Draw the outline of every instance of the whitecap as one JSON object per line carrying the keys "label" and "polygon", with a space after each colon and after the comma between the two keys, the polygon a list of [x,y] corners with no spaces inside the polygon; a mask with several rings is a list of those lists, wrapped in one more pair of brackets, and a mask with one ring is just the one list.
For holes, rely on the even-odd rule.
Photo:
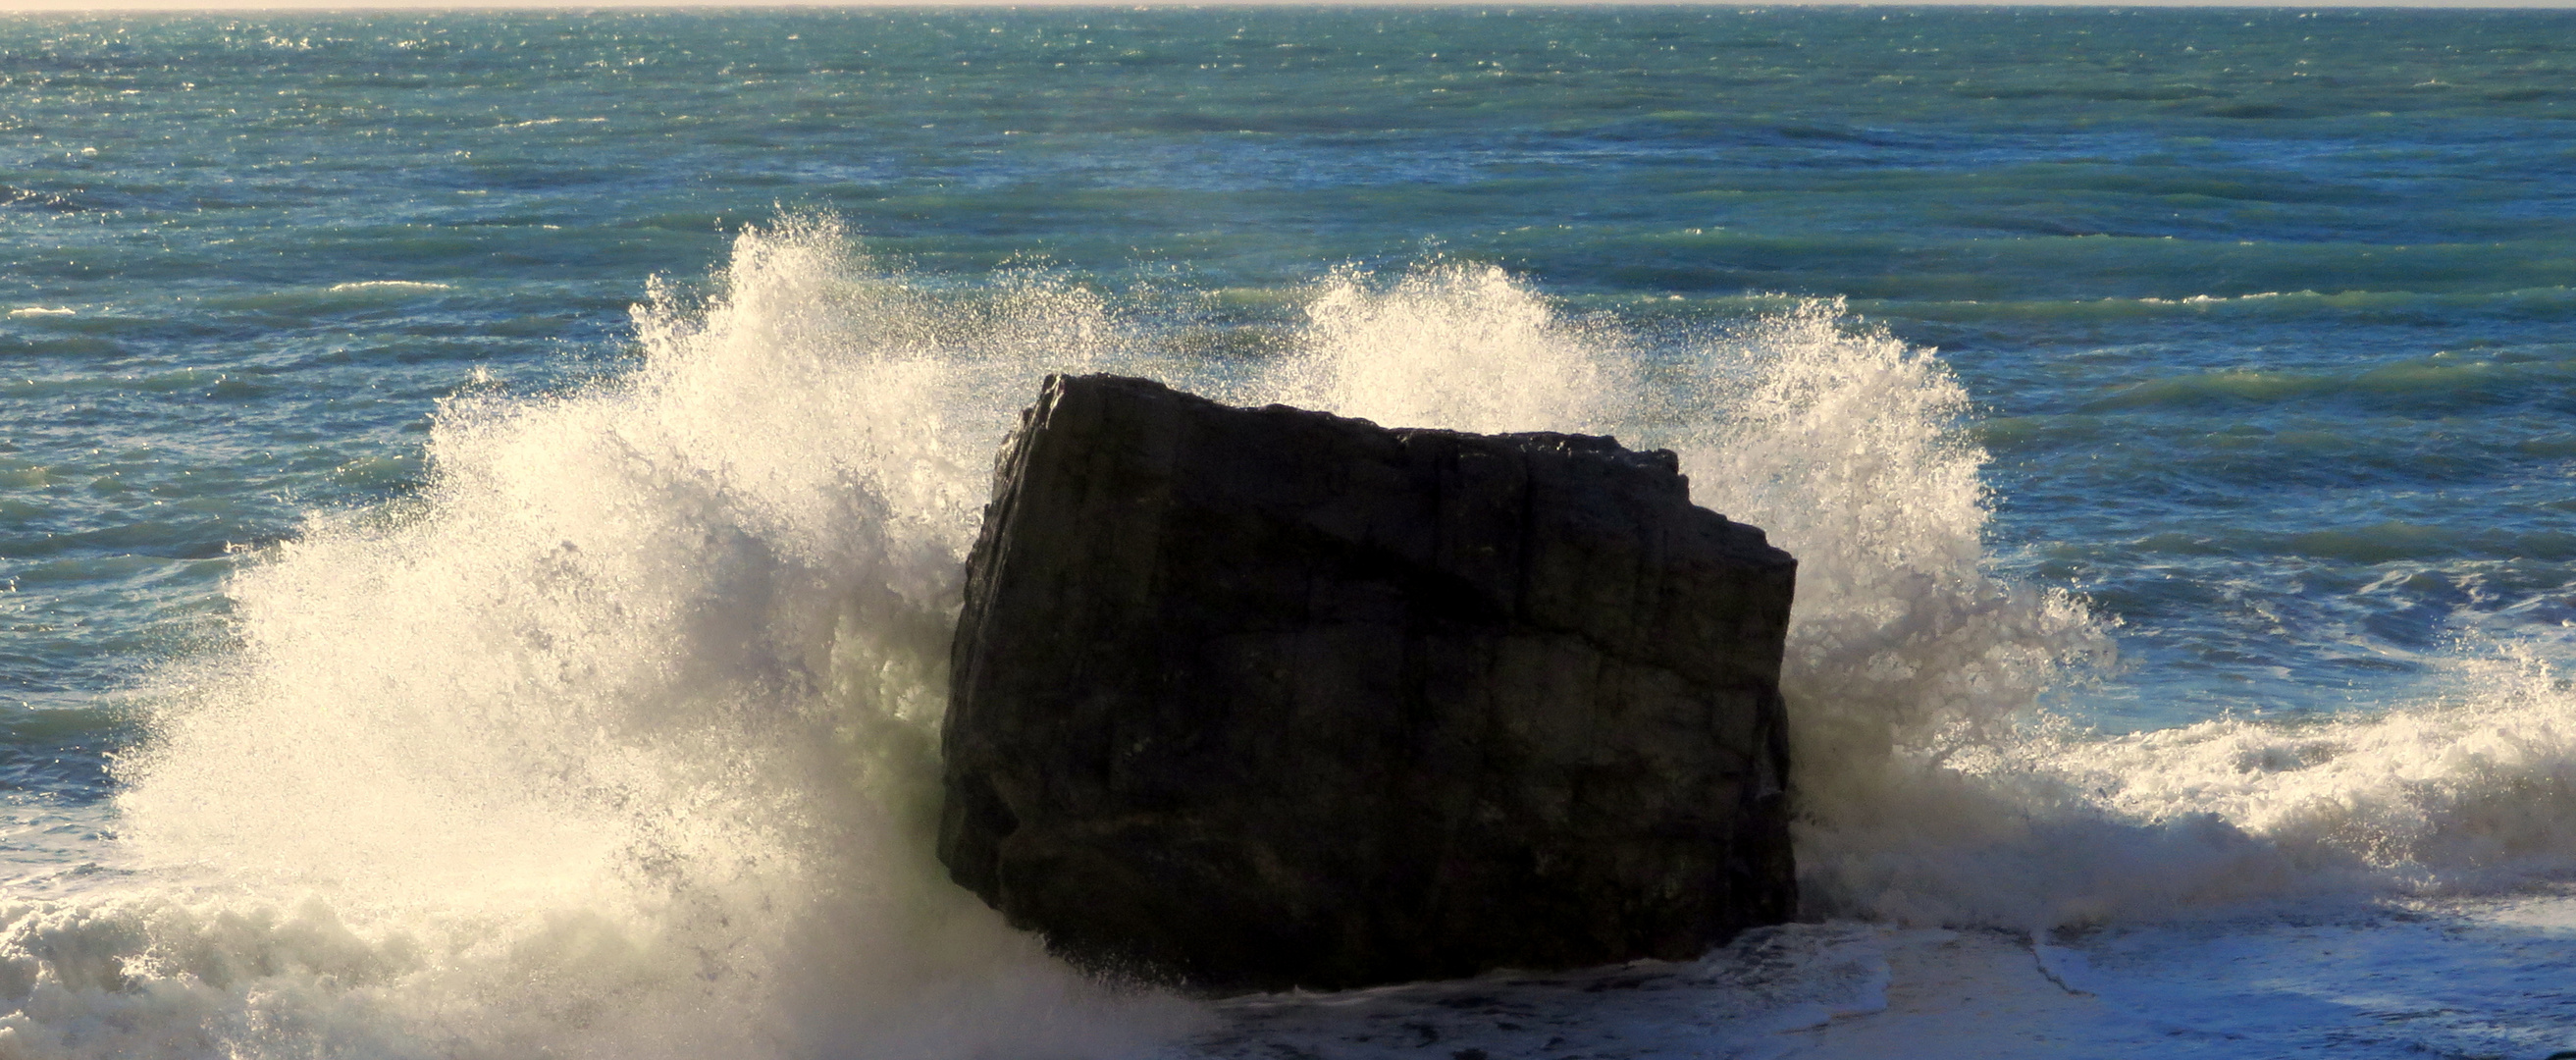
{"label": "whitecap", "polygon": [[371,280],[339,283],[330,287],[329,291],[336,293],[370,290],[452,290],[452,285],[440,282],[403,280]]}

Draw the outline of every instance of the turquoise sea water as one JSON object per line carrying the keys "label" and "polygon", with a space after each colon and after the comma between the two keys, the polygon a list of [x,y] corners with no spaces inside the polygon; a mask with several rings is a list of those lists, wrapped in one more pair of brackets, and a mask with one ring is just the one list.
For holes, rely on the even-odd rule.
{"label": "turquoise sea water", "polygon": [[[383,909],[492,828],[634,868],[637,800],[716,806],[717,781],[643,779],[669,731],[724,728],[762,695],[849,707],[849,644],[866,643],[881,712],[917,725],[941,678],[887,644],[937,644],[948,553],[979,500],[974,466],[1048,368],[1147,370],[1210,390],[1489,429],[1572,425],[1687,449],[1708,501],[1765,522],[1729,451],[1882,471],[1829,500],[1883,520],[1817,544],[1808,571],[1862,572],[1816,599],[1896,646],[1868,659],[1818,649],[1819,683],[1878,664],[1916,684],[1837,691],[1918,750],[1949,720],[2025,715],[2034,700],[2091,734],[2060,756],[2132,840],[2204,818],[2288,859],[2299,879],[2389,872],[2430,890],[2568,879],[2575,713],[2556,678],[2576,586],[2576,13],[2527,11],[1548,8],[1080,9],[0,17],[0,762],[6,874],[30,895],[184,893],[157,864],[228,880],[283,933],[317,892],[384,966],[295,978],[303,1009],[358,1004],[312,976],[353,976],[390,995],[481,974],[384,957],[385,936],[447,937]],[[1894,845],[1812,840],[1831,914],[1882,923],[2091,923],[2100,864],[1998,913],[1974,873],[1891,868]],[[343,1055],[563,1055],[630,1047],[452,998],[429,1017],[374,996]],[[554,585],[493,557],[562,548],[741,571],[664,600],[642,567],[517,596],[418,602],[460,579]],[[813,555],[879,572],[825,596],[907,601],[888,616],[853,603],[820,656],[728,608],[795,597]],[[299,1039],[238,984],[303,973],[289,960],[256,975],[165,972],[211,992],[168,1053]],[[26,1055],[140,1048],[107,1018],[0,974]],[[1914,399],[1850,390],[1839,421],[1781,414],[1800,392],[1780,363],[1848,383],[1866,362]],[[874,498],[834,517],[898,528],[815,544],[780,482]],[[482,787],[419,789],[445,731],[501,757],[448,766]],[[617,494],[618,465],[563,456],[610,435],[658,470]],[[509,915],[665,916],[549,891]],[[671,659],[703,634],[751,659],[708,678]],[[110,995],[148,978],[87,981],[23,953],[26,980]],[[953,438],[931,472],[886,472],[906,438]],[[294,886],[261,891],[244,850],[292,851]],[[572,659],[568,629],[608,644],[625,622],[672,636]],[[1034,1040],[1112,1053],[1143,1039],[1049,1027]],[[2027,655],[2067,663],[2052,685],[1982,670]],[[270,734],[273,744],[208,750],[205,719]],[[1870,338],[1938,353],[1906,376]],[[1323,356],[1339,383],[1263,381]],[[1838,457],[1781,440],[1790,431],[1860,446]],[[852,1040],[828,1020],[769,1044]],[[1462,383],[1515,396],[1399,400]],[[377,842],[387,828],[440,837],[406,853]],[[2071,633],[2036,598],[2089,610]],[[811,794],[770,776],[761,806]],[[843,378],[891,357],[915,375]],[[2154,756],[2218,743],[2210,766]],[[1901,420],[1933,441],[1873,441]],[[2235,894],[2197,875],[2173,893]],[[689,448],[731,429],[744,450]]]}

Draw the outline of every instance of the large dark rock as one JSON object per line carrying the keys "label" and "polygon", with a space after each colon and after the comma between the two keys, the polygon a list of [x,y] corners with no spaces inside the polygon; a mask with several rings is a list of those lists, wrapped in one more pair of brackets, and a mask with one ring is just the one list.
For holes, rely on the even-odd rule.
{"label": "large dark rock", "polygon": [[1326,987],[1699,954],[1744,927],[1782,921],[1794,908],[1779,670],[1795,564],[1754,529],[1692,505],[1671,452],[1631,453],[1605,437],[1405,430],[1284,407],[1233,409],[1144,380],[1101,375],[1051,378],[1000,458],[956,636],[939,853],[956,880],[1073,959],[1176,979],[1202,989]]}

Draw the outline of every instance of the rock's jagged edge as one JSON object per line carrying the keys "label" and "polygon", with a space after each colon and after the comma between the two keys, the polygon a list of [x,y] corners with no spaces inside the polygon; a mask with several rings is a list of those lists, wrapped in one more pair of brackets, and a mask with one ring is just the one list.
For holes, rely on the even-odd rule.
{"label": "rock's jagged edge", "polygon": [[995,491],[972,555],[954,651],[939,854],[957,881],[1076,961],[1149,973],[1206,990],[1322,988],[1698,954],[1746,927],[1786,920],[1796,905],[1783,782],[1789,766],[1778,674],[1796,563],[1754,530],[1692,505],[1671,452],[1631,453],[1605,437],[1405,430],[1281,406],[1238,410],[1137,378],[1052,376],[997,461]]}

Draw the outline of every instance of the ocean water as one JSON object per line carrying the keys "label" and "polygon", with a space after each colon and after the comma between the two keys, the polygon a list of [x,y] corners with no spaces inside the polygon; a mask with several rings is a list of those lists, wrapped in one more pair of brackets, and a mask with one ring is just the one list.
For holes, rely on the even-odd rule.
{"label": "ocean water", "polygon": [[[1455,7],[0,16],[0,1059],[46,1057],[1203,1057],[2544,1056],[2576,1045],[2576,12]],[[1211,1002],[1076,974],[948,883],[929,854],[948,633],[995,446],[1049,371],[1143,373],[1238,403],[1285,401],[1399,425],[1592,431],[1680,453],[1699,502],[1765,528],[1803,561],[1790,657],[1803,914],[1690,962]]]}

